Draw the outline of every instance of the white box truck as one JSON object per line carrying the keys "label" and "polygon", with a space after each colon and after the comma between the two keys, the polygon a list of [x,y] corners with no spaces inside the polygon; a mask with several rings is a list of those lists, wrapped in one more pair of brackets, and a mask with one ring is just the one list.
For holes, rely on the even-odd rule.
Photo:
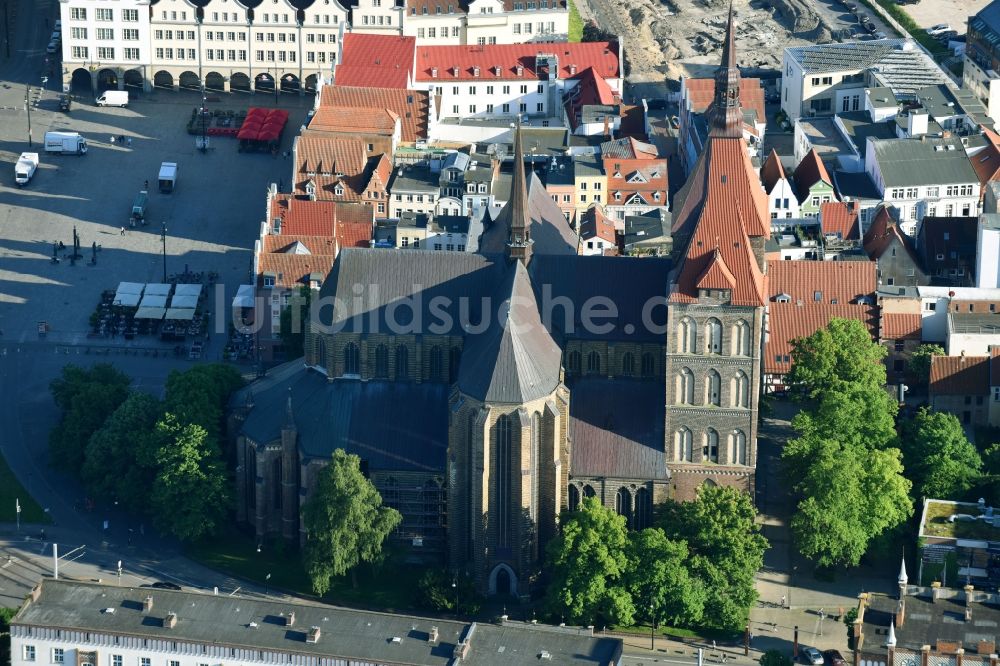
{"label": "white box truck", "polygon": [[158,178],[158,185],[161,193],[168,193],[172,192],[176,185],[178,167],[177,163],[169,162],[163,162],[161,165]]}
{"label": "white box truck", "polygon": [[98,106],[112,106],[127,107],[129,100],[128,91],[108,90],[97,97],[95,101]]}
{"label": "white box truck", "polygon": [[39,154],[31,152],[23,152],[20,156],[15,166],[15,180],[18,186],[22,186],[28,183],[33,176],[39,163]]}
{"label": "white box truck", "polygon": [[86,140],[77,132],[68,132],[53,131],[45,133],[44,140],[45,151],[49,153],[54,153],[75,154],[82,155],[86,154],[88,148]]}

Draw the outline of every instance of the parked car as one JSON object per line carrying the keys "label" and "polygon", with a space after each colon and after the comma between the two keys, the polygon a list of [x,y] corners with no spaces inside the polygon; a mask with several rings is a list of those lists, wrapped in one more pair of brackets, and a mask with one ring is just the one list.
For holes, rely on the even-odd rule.
{"label": "parked car", "polygon": [[946,44],[950,40],[958,36],[958,32],[954,30],[949,30],[935,35],[935,39]]}
{"label": "parked car", "polygon": [[805,664],[809,664],[812,666],[824,666],[824,658],[822,653],[817,649],[813,647],[805,647],[802,651],[802,658]]}
{"label": "parked car", "polygon": [[59,110],[61,111],[70,112],[72,100],[69,94],[60,94],[58,100]]}
{"label": "parked car", "polygon": [[937,24],[926,29],[926,33],[933,36],[942,32],[944,32],[952,29],[950,25],[946,24]]}
{"label": "parked car", "polygon": [[846,661],[840,652],[835,649],[823,651],[823,655],[826,666],[846,666]]}
{"label": "parked car", "polygon": [[678,116],[674,115],[676,116],[671,116],[670,121],[671,126],[674,130],[679,128],[679,120]]}
{"label": "parked car", "polygon": [[870,24],[866,24],[866,28],[868,31],[870,33],[874,36],[878,31],[878,30],[877,26],[873,23],[868,23]]}
{"label": "parked car", "polygon": [[54,42],[50,42],[46,48],[46,53],[51,55],[56,53],[58,49],[58,45]]}
{"label": "parked car", "polygon": [[886,39],[887,37],[886,33],[881,31],[878,31],[872,34],[875,39]]}
{"label": "parked car", "polygon": [[149,584],[143,584],[139,587],[147,588],[171,590],[176,591],[180,591],[182,588],[178,585],[168,582],[159,581]]}
{"label": "parked car", "polygon": [[845,2],[844,5],[847,10],[851,13],[856,13],[857,11],[857,6],[855,3],[851,2]]}

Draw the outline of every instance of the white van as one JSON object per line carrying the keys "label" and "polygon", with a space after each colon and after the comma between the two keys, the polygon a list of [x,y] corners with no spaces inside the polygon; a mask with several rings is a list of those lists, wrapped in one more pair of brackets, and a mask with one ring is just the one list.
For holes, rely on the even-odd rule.
{"label": "white van", "polygon": [[47,153],[56,153],[86,155],[88,148],[86,140],[77,132],[69,132],[51,131],[44,134],[44,148]]}
{"label": "white van", "polygon": [[129,100],[128,91],[108,90],[95,99],[95,101],[98,106],[112,106],[127,107]]}

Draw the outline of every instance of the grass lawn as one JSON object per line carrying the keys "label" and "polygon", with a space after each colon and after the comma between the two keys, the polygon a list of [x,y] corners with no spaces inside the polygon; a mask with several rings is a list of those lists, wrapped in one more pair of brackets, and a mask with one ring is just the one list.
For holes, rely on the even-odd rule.
{"label": "grass lawn", "polygon": [[16,478],[4,459],[0,455],[0,522],[7,522],[14,523],[16,519],[16,505],[19,501],[21,508],[21,523],[39,523],[46,524],[51,522],[49,515],[44,512],[42,508],[27,492]]}
{"label": "grass lawn", "polygon": [[[268,584],[274,588],[300,595],[314,596],[308,576],[302,566],[298,550],[288,545],[279,545],[274,541],[264,542],[259,554],[253,538],[235,529],[231,528],[218,536],[190,545],[185,554],[213,569],[264,585],[267,574],[272,574]],[[413,565],[397,564],[389,561],[376,570],[364,564],[359,566],[357,577],[358,586],[354,589],[350,576],[332,580],[330,591],[322,598],[324,602],[390,611],[419,609],[417,582],[425,569]]]}
{"label": "grass lawn", "polygon": [[568,0],[569,14],[568,41],[573,42],[581,42],[583,34],[583,20],[573,0]]}
{"label": "grass lawn", "polygon": [[986,522],[979,520],[972,521],[960,520],[949,522],[949,516],[960,514],[979,516],[982,512],[977,505],[969,503],[955,503],[931,500],[927,503],[926,518],[921,531],[922,536],[966,539],[995,540],[1000,538],[1000,529],[994,527]]}

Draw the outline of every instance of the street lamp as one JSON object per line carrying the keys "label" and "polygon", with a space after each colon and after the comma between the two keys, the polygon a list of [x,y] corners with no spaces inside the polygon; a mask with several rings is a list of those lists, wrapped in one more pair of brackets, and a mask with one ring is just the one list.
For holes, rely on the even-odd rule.
{"label": "street lamp", "polygon": [[27,114],[28,141],[29,147],[33,146],[32,140],[31,119],[30,108],[31,110],[30,98],[30,85],[26,83],[25,102],[25,107]]}
{"label": "street lamp", "polygon": [[165,222],[162,222],[161,236],[162,246],[163,268],[163,282],[166,284],[167,280],[166,247],[166,234],[167,230]]}
{"label": "street lamp", "polygon": [[117,577],[118,581],[117,583],[120,588],[121,583],[122,571],[123,573],[122,561],[118,559],[117,564]]}
{"label": "street lamp", "polygon": [[453,577],[452,585],[453,593],[455,596],[455,610],[456,616],[458,613],[459,603],[457,585],[457,579]]}
{"label": "street lamp", "polygon": [[202,139],[201,150],[203,153],[207,153],[208,144],[207,143],[207,123],[206,112],[207,100],[205,84],[203,82],[201,86],[202,100],[202,104],[200,114],[201,115],[200,119],[202,127]]}
{"label": "street lamp", "polygon": [[271,573],[267,573],[265,577],[264,592],[265,597],[268,596],[268,587],[269,581],[271,578]]}
{"label": "street lamp", "polygon": [[649,606],[650,619],[651,637],[651,644],[650,648],[651,652],[655,650],[655,640],[654,636],[655,628],[655,620],[653,615],[654,611],[654,607],[652,603]]}

